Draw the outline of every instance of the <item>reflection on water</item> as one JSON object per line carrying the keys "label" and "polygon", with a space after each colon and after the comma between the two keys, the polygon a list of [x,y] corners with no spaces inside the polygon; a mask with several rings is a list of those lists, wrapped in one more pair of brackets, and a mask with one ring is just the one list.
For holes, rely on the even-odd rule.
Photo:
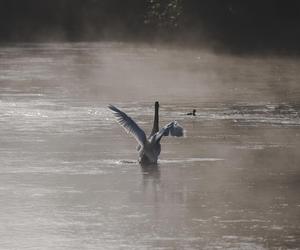
{"label": "reflection on water", "polygon": [[[284,58],[236,58],[229,56],[217,56],[206,52],[160,48],[115,43],[69,44],[19,44],[0,47],[0,248],[5,249],[208,249],[298,249],[300,232],[299,209],[300,174],[299,165],[300,112],[299,63],[296,59]],[[178,120],[186,130],[184,138],[163,138],[162,151],[158,166],[140,168],[137,162],[136,142],[122,131],[105,106],[109,103],[116,104],[136,120],[148,132],[152,126],[154,100],[161,101],[160,124],[164,124],[173,119]],[[197,116],[193,117],[183,115],[197,108]]]}

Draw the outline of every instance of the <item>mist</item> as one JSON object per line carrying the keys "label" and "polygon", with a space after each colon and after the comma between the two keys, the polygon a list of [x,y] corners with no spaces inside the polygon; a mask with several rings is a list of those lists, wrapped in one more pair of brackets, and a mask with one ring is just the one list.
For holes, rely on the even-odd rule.
{"label": "mist", "polygon": [[[147,1],[87,0],[21,1],[0,1],[0,236],[0,249],[49,249],[54,250],[113,249],[296,249],[299,245],[299,180],[300,96],[298,6],[297,1],[209,1],[151,0]],[[162,137],[158,165],[145,167],[138,163],[137,141],[121,128],[106,105],[113,104],[130,116],[148,135],[153,127],[154,101],[159,101],[159,127],[176,120],[184,129],[184,137]],[[196,108],[196,116],[186,115]]]}

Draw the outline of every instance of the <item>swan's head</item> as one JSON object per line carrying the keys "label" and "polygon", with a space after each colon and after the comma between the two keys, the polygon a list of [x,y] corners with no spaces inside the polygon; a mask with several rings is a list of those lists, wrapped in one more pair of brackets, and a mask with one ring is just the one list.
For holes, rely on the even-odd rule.
{"label": "swan's head", "polygon": [[158,109],[159,107],[159,102],[157,100],[155,103],[155,108]]}
{"label": "swan's head", "polygon": [[193,115],[197,114],[196,113],[196,109],[193,109]]}

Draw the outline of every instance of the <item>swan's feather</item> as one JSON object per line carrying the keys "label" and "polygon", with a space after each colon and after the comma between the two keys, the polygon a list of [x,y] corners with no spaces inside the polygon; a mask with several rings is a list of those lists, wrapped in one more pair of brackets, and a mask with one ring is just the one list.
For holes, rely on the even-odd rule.
{"label": "swan's feather", "polygon": [[174,121],[173,126],[171,126],[170,131],[170,135],[173,136],[179,137],[183,136],[183,128],[179,125],[177,121]]}
{"label": "swan's feather", "polygon": [[146,140],[146,136],[144,131],[134,122],[132,118],[131,118],[123,112],[114,106],[112,105],[108,105],[108,107],[113,113],[117,121],[125,130],[125,131],[133,136],[141,146],[143,146]]}
{"label": "swan's feather", "polygon": [[168,135],[179,137],[183,136],[183,128],[179,125],[177,121],[172,121],[160,129],[154,136],[155,136],[155,140],[158,141],[163,137],[161,136],[170,136]]}

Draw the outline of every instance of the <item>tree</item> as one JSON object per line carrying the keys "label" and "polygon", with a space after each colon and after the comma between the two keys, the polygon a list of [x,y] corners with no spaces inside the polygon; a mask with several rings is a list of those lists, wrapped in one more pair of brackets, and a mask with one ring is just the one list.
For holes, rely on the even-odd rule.
{"label": "tree", "polygon": [[181,0],[147,0],[147,11],[144,22],[145,24],[150,26],[155,29],[172,30],[177,29],[179,26],[179,19],[182,14],[182,5]]}

